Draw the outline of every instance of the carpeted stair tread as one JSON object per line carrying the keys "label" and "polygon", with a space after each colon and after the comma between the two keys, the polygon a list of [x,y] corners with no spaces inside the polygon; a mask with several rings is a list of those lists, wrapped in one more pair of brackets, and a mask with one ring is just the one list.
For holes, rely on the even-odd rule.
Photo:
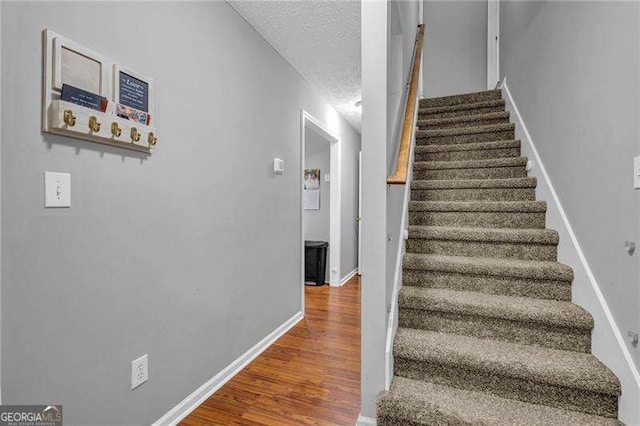
{"label": "carpeted stair tread", "polygon": [[400,308],[442,312],[471,316],[476,316],[536,324],[541,324],[553,327],[559,327],[589,330],[593,329],[593,320],[590,314],[579,306],[570,302],[501,295],[493,295],[484,293],[435,288],[426,288],[406,286],[400,289],[398,303]]}
{"label": "carpeted stair tread", "polygon": [[450,212],[520,212],[527,213],[546,212],[547,204],[543,201],[500,201],[496,202],[492,201],[409,201],[409,211],[427,211]]}
{"label": "carpeted stair tread", "polygon": [[476,425],[509,426],[549,426],[553,425],[580,426],[616,426],[623,425],[618,420],[583,413],[503,398],[484,392],[468,391],[422,381],[418,381],[396,376],[393,380],[389,391],[381,393],[377,400],[377,410],[378,424],[382,426],[401,425],[411,426],[426,425]]}
{"label": "carpeted stair tread", "polygon": [[503,242],[535,244],[558,244],[559,238],[557,231],[546,229],[524,229],[502,228],[481,228],[432,226],[417,226],[409,226],[409,239],[429,239],[462,241]]}
{"label": "carpeted stair tread", "polygon": [[503,141],[497,141],[473,143],[462,144],[436,145],[419,145],[415,147],[415,154],[427,154],[443,152],[462,151],[488,150],[491,149],[520,148],[521,144],[520,140],[505,140]]}
{"label": "carpeted stair tread", "polygon": [[456,256],[434,254],[412,253],[406,253],[403,260],[403,268],[409,270],[415,270],[449,272],[460,274],[493,276],[539,280],[549,280],[569,282],[573,282],[573,270],[568,266],[558,262],[515,259],[507,258],[491,258]]}
{"label": "carpeted stair tread", "polygon": [[492,133],[508,131],[513,131],[515,128],[515,124],[511,123],[505,123],[503,124],[493,124],[481,126],[463,127],[448,129],[420,130],[416,131],[416,138],[426,138],[435,137],[454,136],[469,135],[485,133]]}
{"label": "carpeted stair tread", "polygon": [[463,94],[437,97],[433,98],[421,99],[419,103],[420,107],[430,107],[454,105],[479,102],[481,101],[490,100],[501,99],[501,90],[490,90],[486,91]]}
{"label": "carpeted stair tread", "polygon": [[418,120],[417,125],[420,128],[437,128],[443,126],[467,125],[469,123],[481,123],[486,121],[509,120],[509,111],[501,111],[499,112],[477,114],[473,114],[454,117],[450,117],[430,119],[422,119]]}
{"label": "carpeted stair tread", "polygon": [[432,170],[455,169],[476,169],[502,167],[519,167],[526,166],[528,159],[527,157],[507,157],[505,158],[484,159],[474,160],[442,161],[418,161],[414,162],[414,170]]}
{"label": "carpeted stair tread", "polygon": [[579,352],[566,351],[473,337],[398,327],[394,343],[394,357],[426,362],[506,377],[543,383],[549,385],[614,396],[620,395],[620,384],[616,376],[593,355]]}
{"label": "carpeted stair tread", "polygon": [[505,101],[502,99],[495,99],[493,100],[488,100],[476,102],[432,107],[427,107],[419,106],[419,116],[422,117],[437,116],[441,114],[461,113],[466,115],[475,113],[473,111],[483,110],[495,108],[499,108],[503,110],[505,106]]}
{"label": "carpeted stair tread", "polygon": [[521,178],[487,179],[465,179],[443,180],[413,180],[411,184],[411,189],[421,190],[434,189],[466,189],[475,188],[479,189],[498,188],[532,188],[537,186],[537,179],[534,177],[524,177]]}

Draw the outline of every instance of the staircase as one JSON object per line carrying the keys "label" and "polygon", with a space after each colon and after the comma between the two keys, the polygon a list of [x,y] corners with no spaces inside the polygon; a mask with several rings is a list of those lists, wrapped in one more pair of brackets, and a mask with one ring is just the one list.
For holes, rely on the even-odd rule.
{"label": "staircase", "polygon": [[535,200],[536,179],[527,176],[527,158],[520,157],[520,146],[500,91],[484,92],[422,100],[420,104],[409,212],[409,232],[403,266],[403,286],[398,294],[399,324],[394,343],[394,377],[391,389],[378,396],[377,425],[499,424],[504,425],[617,425],[618,398],[621,392],[617,377],[590,352],[593,320],[589,313],[571,302],[572,268],[557,262],[558,232],[545,229],[546,202]]}

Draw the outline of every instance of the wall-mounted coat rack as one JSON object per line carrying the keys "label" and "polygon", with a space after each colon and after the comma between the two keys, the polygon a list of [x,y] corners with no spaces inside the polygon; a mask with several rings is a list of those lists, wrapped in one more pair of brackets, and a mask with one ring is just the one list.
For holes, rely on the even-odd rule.
{"label": "wall-mounted coat rack", "polygon": [[44,30],[44,58],[43,131],[150,154],[157,144],[157,134],[152,123],[155,123],[154,86],[153,79],[127,68],[104,56],[66,38],[50,30]]}

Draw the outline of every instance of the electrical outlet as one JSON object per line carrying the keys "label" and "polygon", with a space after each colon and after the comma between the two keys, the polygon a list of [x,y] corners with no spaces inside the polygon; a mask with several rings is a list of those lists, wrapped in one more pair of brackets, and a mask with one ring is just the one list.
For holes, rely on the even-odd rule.
{"label": "electrical outlet", "polygon": [[146,354],[133,361],[132,360],[131,371],[131,388],[132,390],[136,388],[148,380],[148,355]]}

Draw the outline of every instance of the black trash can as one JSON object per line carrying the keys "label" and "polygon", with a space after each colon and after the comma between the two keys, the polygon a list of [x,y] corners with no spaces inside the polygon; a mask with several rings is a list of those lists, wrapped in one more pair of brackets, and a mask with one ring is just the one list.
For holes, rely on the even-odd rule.
{"label": "black trash can", "polygon": [[326,266],[326,257],[327,249],[329,245],[328,242],[322,241],[305,241],[305,284],[312,285],[321,286],[325,284]]}

